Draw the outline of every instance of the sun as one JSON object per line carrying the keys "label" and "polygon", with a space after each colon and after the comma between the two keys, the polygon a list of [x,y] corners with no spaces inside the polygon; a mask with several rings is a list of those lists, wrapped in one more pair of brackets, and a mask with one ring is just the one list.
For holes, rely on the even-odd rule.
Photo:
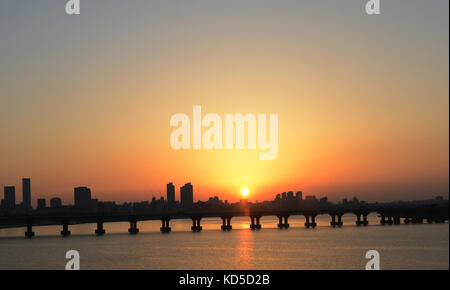
{"label": "sun", "polygon": [[241,194],[245,197],[248,196],[249,192],[250,191],[246,188],[244,188],[241,190]]}

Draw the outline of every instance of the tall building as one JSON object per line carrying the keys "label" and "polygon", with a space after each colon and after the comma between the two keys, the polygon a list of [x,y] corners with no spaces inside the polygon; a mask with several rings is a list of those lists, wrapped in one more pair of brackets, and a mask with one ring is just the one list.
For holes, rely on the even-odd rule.
{"label": "tall building", "polygon": [[84,209],[90,209],[91,207],[91,190],[87,187],[77,187],[75,188],[74,189],[74,204],[75,208]]}
{"label": "tall building", "polygon": [[40,198],[38,199],[37,200],[37,209],[45,209],[46,207],[46,200],[44,198]]}
{"label": "tall building", "polygon": [[15,187],[13,186],[5,186],[4,189],[4,199],[2,204],[4,209],[14,209],[15,207]]}
{"label": "tall building", "polygon": [[22,200],[23,208],[27,211],[31,210],[31,182],[30,178],[23,178],[22,181]]}
{"label": "tall building", "polygon": [[180,194],[181,204],[183,208],[189,208],[192,206],[193,202],[193,187],[191,183],[188,183],[186,184],[180,188]]}
{"label": "tall building", "polygon": [[61,198],[59,198],[55,197],[50,200],[50,207],[53,208],[58,208],[62,207],[62,203]]}
{"label": "tall building", "polygon": [[296,198],[299,200],[303,200],[303,195],[302,191],[297,191],[296,194]]}
{"label": "tall building", "polygon": [[294,198],[294,194],[293,191],[289,191],[288,193],[287,191],[287,198],[289,199],[293,199]]}
{"label": "tall building", "polygon": [[171,181],[168,185],[167,183],[167,200],[169,204],[174,204],[175,202],[175,188],[172,182]]}

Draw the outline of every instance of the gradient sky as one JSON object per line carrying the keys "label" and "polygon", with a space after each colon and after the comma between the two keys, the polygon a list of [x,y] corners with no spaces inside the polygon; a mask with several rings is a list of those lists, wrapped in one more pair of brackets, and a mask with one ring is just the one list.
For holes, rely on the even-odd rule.
{"label": "gradient sky", "polygon": [[[180,186],[189,181],[193,183],[195,199],[205,199],[213,194],[232,201],[239,200],[242,186],[250,189],[249,200],[272,199],[277,192],[303,190],[304,194],[326,195],[332,200],[356,196],[369,201],[430,198],[438,195],[449,196],[449,0],[381,0],[381,16],[365,15],[365,0],[283,0],[277,1],[255,0],[160,0],[81,0],[81,16],[65,15],[65,0],[1,0],[0,6],[0,186],[15,184],[20,197],[22,176],[32,178],[33,198],[61,196],[64,203],[73,203],[73,186],[87,185],[100,200],[134,201],[148,200],[165,192],[165,184],[171,180],[177,187],[177,200]],[[170,117],[176,113],[192,114],[192,105],[201,105],[204,113],[279,113],[279,152],[276,161],[259,161],[258,150],[226,151],[173,151],[170,146]]]}

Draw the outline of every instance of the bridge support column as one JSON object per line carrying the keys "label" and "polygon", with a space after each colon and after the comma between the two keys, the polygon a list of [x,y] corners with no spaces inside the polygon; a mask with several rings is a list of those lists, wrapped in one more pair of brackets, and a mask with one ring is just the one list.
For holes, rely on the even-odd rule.
{"label": "bridge support column", "polygon": [[331,220],[330,224],[332,227],[336,227],[337,223],[336,222],[336,215],[334,214],[330,214],[331,216]]}
{"label": "bridge support column", "polygon": [[170,218],[163,217],[162,219],[161,217],[162,227],[160,229],[161,232],[164,233],[169,233],[171,231],[171,227],[169,225]]}
{"label": "bridge support column", "polygon": [[288,229],[290,225],[289,225],[288,221],[288,217],[290,216],[286,215],[284,217],[284,228],[287,229]]}
{"label": "bridge support column", "polygon": [[394,224],[393,223],[392,216],[388,216],[387,224],[390,225]]}
{"label": "bridge support column", "polygon": [[[306,218],[305,227],[308,228],[313,227],[311,228],[315,228],[317,224],[316,225],[315,219],[315,215],[310,215],[312,216],[307,215],[305,216]],[[310,223],[310,219],[311,217],[311,221]]]}
{"label": "bridge support column", "polygon": [[230,231],[232,229],[231,222],[231,217],[221,217],[223,223],[221,227],[222,230],[225,231]]}
{"label": "bridge support column", "polygon": [[289,215],[277,215],[277,216],[279,219],[278,228],[282,229],[285,228],[283,229],[288,229],[290,225],[289,225],[288,221]]}
{"label": "bridge support column", "polygon": [[368,226],[369,223],[367,218],[368,214],[369,213],[363,213],[363,220],[362,222],[363,226]]}
{"label": "bridge support column", "polygon": [[361,214],[359,213],[356,214],[357,218],[356,222],[355,222],[357,226],[361,226],[362,224],[361,218]]}
{"label": "bridge support column", "polygon": [[382,215],[381,216],[380,224],[383,225],[387,224],[386,223],[385,217],[386,216]]}
{"label": "bridge support column", "polygon": [[394,225],[399,225],[401,223],[400,218],[399,216],[394,216]]}
{"label": "bridge support column", "polygon": [[63,228],[61,232],[60,231],[61,236],[66,237],[70,236],[71,233],[68,228],[68,222],[63,222],[62,227],[63,225]]}
{"label": "bridge support column", "polygon": [[260,216],[251,216],[251,218],[250,216],[251,220],[250,229],[252,230],[260,230],[261,228],[260,220]]}
{"label": "bridge support column", "polygon": [[32,238],[35,234],[32,230],[32,223],[33,222],[29,221],[27,223],[27,231],[25,233],[25,237],[30,238]]}
{"label": "bridge support column", "polygon": [[222,225],[221,228],[224,232],[226,229],[226,218],[225,217],[221,217],[222,221]]}
{"label": "bridge support column", "polygon": [[277,216],[279,220],[278,227],[280,229],[284,228],[283,222],[283,218],[282,215],[279,215]]}
{"label": "bridge support column", "polygon": [[128,232],[131,234],[135,234],[139,233],[139,229],[137,227],[137,220],[135,219],[130,219],[130,229],[129,227]]}
{"label": "bridge support column", "polygon": [[97,229],[95,231],[96,235],[100,236],[105,234],[105,231],[103,227],[103,220],[97,220]]}
{"label": "bridge support column", "polygon": [[342,227],[343,223],[342,220],[342,216],[343,214],[341,213],[339,214],[337,214],[338,220],[336,224],[338,227]]}
{"label": "bridge support column", "polygon": [[201,217],[192,217],[193,225],[191,228],[192,231],[195,232],[200,232],[202,230],[202,226],[200,225]]}

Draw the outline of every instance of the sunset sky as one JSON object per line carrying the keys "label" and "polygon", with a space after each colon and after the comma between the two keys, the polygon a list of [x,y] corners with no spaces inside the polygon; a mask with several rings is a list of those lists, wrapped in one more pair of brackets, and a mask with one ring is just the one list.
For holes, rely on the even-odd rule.
{"label": "sunset sky", "polygon": [[[147,200],[165,193],[165,183],[174,182],[179,200],[179,187],[188,181],[194,185],[194,198],[203,200],[215,195],[230,201],[239,201],[243,187],[250,189],[249,200],[272,199],[277,192],[302,190],[306,195],[328,196],[332,200],[356,196],[367,201],[433,198],[437,195],[449,196],[449,0],[410,0],[382,1],[381,15],[366,15],[364,8],[366,1],[269,0],[159,0],[81,0],[81,16],[65,15],[64,0],[1,0],[0,5],[0,186],[16,185],[16,195],[21,202],[21,177],[32,177],[33,205],[37,198],[63,197],[63,203],[73,203],[73,187],[86,185],[99,200],[134,201]],[[279,156],[273,161],[259,161],[259,150],[174,151],[170,145],[170,119],[173,114],[184,113],[191,117],[193,105],[201,105],[204,113],[279,114]]]}

